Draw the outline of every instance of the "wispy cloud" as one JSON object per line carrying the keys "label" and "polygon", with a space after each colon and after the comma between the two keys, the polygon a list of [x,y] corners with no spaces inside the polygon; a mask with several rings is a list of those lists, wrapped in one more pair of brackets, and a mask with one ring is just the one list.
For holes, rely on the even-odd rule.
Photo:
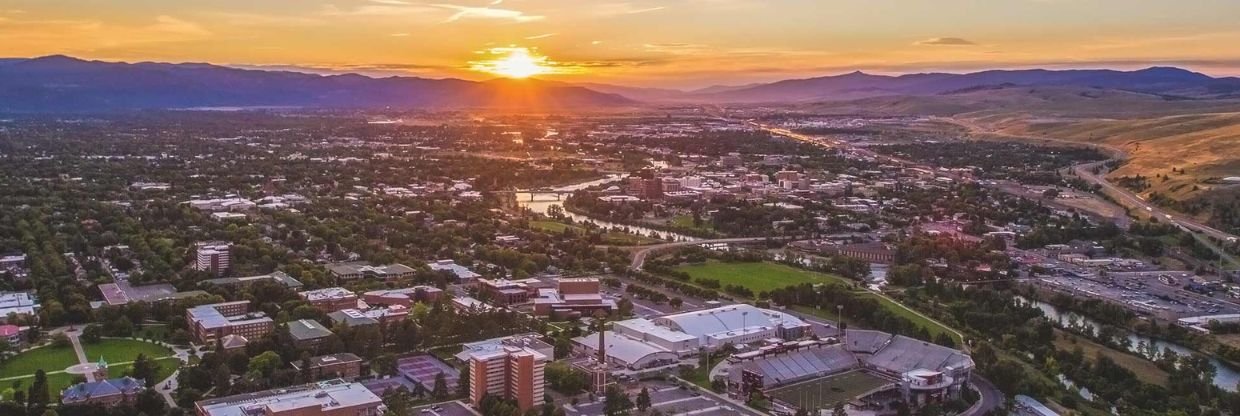
{"label": "wispy cloud", "polygon": [[670,43],[651,43],[643,44],[641,47],[647,51],[653,52],[673,54],[696,54],[708,50],[709,46],[700,44],[668,42]]}
{"label": "wispy cloud", "polygon": [[546,33],[542,34],[530,36],[525,37],[524,39],[529,40],[534,40],[547,38],[558,35],[556,34],[558,33]]}
{"label": "wispy cloud", "polygon": [[595,6],[594,13],[601,16],[615,16],[641,14],[663,10],[667,8],[666,6],[656,6],[642,7],[629,2],[620,2],[618,3],[602,3]]}
{"label": "wispy cloud", "polygon": [[974,46],[978,44],[969,40],[957,37],[936,37],[915,42],[914,45],[925,46]]}
{"label": "wispy cloud", "polygon": [[521,11],[509,9],[491,7],[499,4],[503,1],[493,1],[490,5],[481,7],[473,6],[467,6],[452,4],[432,4],[432,6],[457,11],[444,22],[454,22],[466,19],[481,19],[506,20],[521,23],[543,20],[546,16],[527,14]]}

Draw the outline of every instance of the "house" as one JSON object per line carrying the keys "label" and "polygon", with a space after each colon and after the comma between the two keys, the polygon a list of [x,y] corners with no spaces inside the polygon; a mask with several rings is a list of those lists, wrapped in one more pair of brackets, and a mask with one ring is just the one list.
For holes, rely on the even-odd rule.
{"label": "house", "polygon": [[24,343],[25,335],[29,328],[30,327],[20,327],[15,325],[5,324],[0,326],[0,340],[4,340],[7,341],[9,346],[15,349],[20,348]]}

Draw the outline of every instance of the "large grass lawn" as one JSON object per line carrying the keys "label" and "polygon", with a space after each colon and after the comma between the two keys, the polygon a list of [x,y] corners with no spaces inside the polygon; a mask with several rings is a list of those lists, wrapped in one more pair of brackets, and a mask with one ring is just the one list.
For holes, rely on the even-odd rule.
{"label": "large grass lawn", "polygon": [[926,328],[931,336],[937,336],[941,333],[946,334],[952,338],[959,347],[964,341],[952,331],[936,322],[921,316],[904,307],[900,304],[871,292],[859,293],[860,296],[873,298],[881,304],[886,309],[898,316],[903,317],[922,327]]}
{"label": "large grass lawn", "polygon": [[692,215],[677,215],[672,218],[669,224],[674,227],[693,230],[704,231],[713,231],[713,226],[710,221],[704,220],[700,226],[695,226]]}
{"label": "large grass lawn", "polygon": [[805,283],[851,283],[847,279],[837,276],[804,270],[780,264],[765,262],[723,263],[725,262],[708,261],[702,264],[689,264],[678,266],[676,270],[688,273],[693,280],[704,279],[711,279],[718,280],[723,286],[736,285],[746,287],[755,293],[768,292],[773,290]]}
{"label": "large grass lawn", "polygon": [[[603,235],[603,243],[610,245],[642,245],[662,243],[664,241],[645,236],[617,231],[606,231]],[[530,228],[547,232],[559,234],[566,230],[570,230],[579,235],[585,235],[588,231],[585,227],[567,224],[554,221],[529,221]]]}
{"label": "large grass lawn", "polygon": [[[73,384],[74,379],[74,375],[66,373],[58,373],[56,374],[48,374],[47,377],[50,395],[58,400],[60,392]],[[11,399],[13,394],[12,388],[14,383],[20,383],[19,387],[23,392],[33,383],[34,379],[33,373],[26,377],[16,379],[6,380],[0,383],[0,397],[7,399]]]}
{"label": "large grass lawn", "polygon": [[148,342],[128,339],[104,339],[97,343],[83,345],[87,359],[92,362],[97,361],[101,355],[108,363],[116,363],[129,362],[135,360],[139,354],[143,354],[152,359],[173,356],[173,351],[166,347]]}
{"label": "large grass lawn", "polygon": [[566,224],[554,221],[530,221],[529,224],[530,228],[553,233],[562,233],[566,230],[570,229],[576,233],[581,234],[585,232],[585,229],[579,226]]}
{"label": "large grass lawn", "polygon": [[1133,372],[1136,377],[1144,382],[1166,387],[1168,383],[1169,374],[1150,361],[1132,354],[1116,350],[1064,331],[1056,329],[1055,333],[1056,337],[1053,343],[1056,348],[1065,351],[1071,351],[1076,348],[1081,348],[1085,356],[1092,361],[1100,357],[1107,357],[1120,366]]}
{"label": "large grass lawn", "polygon": [[33,375],[37,370],[42,369],[46,372],[61,371],[70,366],[77,364],[78,360],[72,346],[58,347],[45,346],[27,351],[10,358],[0,365],[0,378],[4,378],[29,375]]}
{"label": "large grass lawn", "polygon": [[[152,382],[157,383],[169,377],[181,364],[180,360],[174,357],[168,357],[156,360],[159,368],[156,379]],[[119,377],[131,371],[132,364],[121,364],[123,365],[109,366],[109,377]]]}

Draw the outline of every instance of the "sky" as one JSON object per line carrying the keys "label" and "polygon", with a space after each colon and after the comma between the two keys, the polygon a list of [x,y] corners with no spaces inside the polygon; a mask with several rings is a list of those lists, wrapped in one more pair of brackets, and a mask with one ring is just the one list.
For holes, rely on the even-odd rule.
{"label": "sky", "polygon": [[57,54],[112,61],[204,62],[245,67],[483,80],[511,71],[555,80],[675,88],[699,88],[862,71],[889,74],[937,71],[956,72],[1008,68],[1101,68],[1134,69],[1157,65],[1175,65],[1214,75],[1240,75],[1240,1],[1234,0],[202,0],[0,0],[0,57],[30,57]]}

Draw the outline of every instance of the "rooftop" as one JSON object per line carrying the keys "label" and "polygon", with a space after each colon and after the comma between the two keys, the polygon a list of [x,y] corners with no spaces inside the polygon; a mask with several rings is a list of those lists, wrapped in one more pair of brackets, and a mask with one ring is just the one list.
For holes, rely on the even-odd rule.
{"label": "rooftop", "polygon": [[762,309],[747,304],[737,304],[710,309],[665,316],[657,319],[659,323],[664,324],[699,338],[723,335],[728,335],[738,332],[744,333],[769,329],[781,326],[786,327],[796,327],[808,325],[799,319],[790,315],[775,311]]}
{"label": "rooftop", "polygon": [[296,321],[287,323],[290,335],[296,340],[308,340],[329,337],[333,333],[321,324],[313,320],[306,319]]}
{"label": "rooftop", "polygon": [[316,408],[321,412],[335,408],[344,408],[358,406],[367,406],[382,407],[382,399],[360,384],[348,382],[338,379],[315,383],[199,401],[196,405],[204,416],[246,416],[306,408]]}

